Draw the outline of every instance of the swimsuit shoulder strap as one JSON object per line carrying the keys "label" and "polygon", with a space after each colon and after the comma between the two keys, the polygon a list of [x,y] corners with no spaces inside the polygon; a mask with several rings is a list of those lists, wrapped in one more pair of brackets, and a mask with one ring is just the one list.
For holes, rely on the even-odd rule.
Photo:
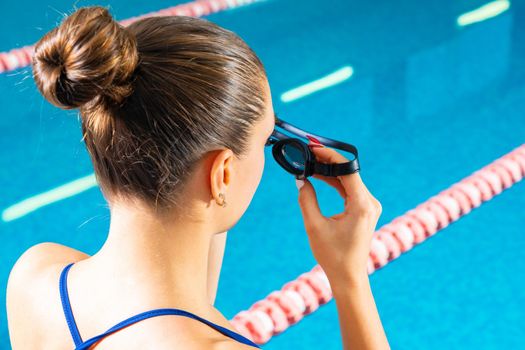
{"label": "swimsuit shoulder strap", "polygon": [[74,263],[69,263],[62,271],[60,277],[59,287],[61,300],[64,313],[69,329],[76,347],[83,343],[73,315],[68,294],[67,285],[67,277],[69,270]]}
{"label": "swimsuit shoulder strap", "polygon": [[99,341],[103,338],[119,330],[142,320],[152,317],[166,315],[178,315],[192,318],[204,323],[221,333],[239,342],[252,346],[256,348],[260,348],[258,345],[242,335],[216,324],[188,311],[174,308],[164,308],[156,309],[144,312],[128,318],[112,327],[105,332],[89,339],[84,342],[81,337],[73,315],[68,294],[67,285],[67,277],[69,270],[74,263],[70,263],[61,271],[59,287],[63,310],[69,329],[74,341],[77,350],[87,349],[95,343]]}
{"label": "swimsuit shoulder strap", "polygon": [[179,309],[169,308],[161,308],[144,312],[131,317],[115,325],[102,334],[86,340],[78,350],[85,349],[89,349],[89,347],[103,338],[115,332],[132,324],[151,317],[166,315],[178,315],[193,318],[202,322],[217,330],[217,331],[244,344],[250,345],[257,348],[261,348],[249,339],[239,334],[221,326],[213,323],[190,312]]}

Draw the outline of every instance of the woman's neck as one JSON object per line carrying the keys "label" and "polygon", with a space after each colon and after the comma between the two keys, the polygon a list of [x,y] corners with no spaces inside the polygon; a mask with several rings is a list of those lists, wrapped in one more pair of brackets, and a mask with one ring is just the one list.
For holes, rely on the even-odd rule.
{"label": "woman's neck", "polygon": [[203,220],[175,219],[162,219],[134,206],[113,205],[111,209],[111,219],[108,237],[101,249],[89,259],[92,266],[103,268],[108,277],[112,276],[125,286],[127,291],[155,301],[188,305],[197,308],[210,306],[207,294],[207,281],[208,257],[213,228],[206,223],[211,220]]}

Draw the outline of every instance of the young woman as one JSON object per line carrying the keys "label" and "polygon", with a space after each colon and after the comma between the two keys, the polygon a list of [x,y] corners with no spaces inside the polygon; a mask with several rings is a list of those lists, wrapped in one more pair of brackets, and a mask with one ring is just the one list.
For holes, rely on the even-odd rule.
{"label": "young woman", "polygon": [[[39,90],[49,102],[63,109],[79,109],[84,140],[93,163],[99,185],[110,208],[111,217],[108,237],[101,249],[92,256],[62,245],[46,242],[31,247],[18,259],[10,274],[7,289],[8,326],[13,349],[175,349],[250,349],[258,346],[237,332],[223,315],[213,307],[227,231],[238,221],[247,208],[260,182],[265,160],[264,149],[275,125],[270,89],[263,65],[254,52],[234,33],[203,19],[181,16],[152,17],[137,21],[125,28],[118,24],[103,6],[79,8],[37,42],[33,62],[33,74]],[[313,254],[328,276],[337,306],[345,349],[389,349],[369,286],[366,265],[371,238],[381,211],[380,203],[369,193],[358,173],[333,178],[314,176],[336,188],[345,201],[345,212],[327,218],[321,214],[313,186],[309,181],[298,181],[300,206]],[[342,163],[348,160],[333,149],[326,147],[311,147],[318,161],[324,163]]]}

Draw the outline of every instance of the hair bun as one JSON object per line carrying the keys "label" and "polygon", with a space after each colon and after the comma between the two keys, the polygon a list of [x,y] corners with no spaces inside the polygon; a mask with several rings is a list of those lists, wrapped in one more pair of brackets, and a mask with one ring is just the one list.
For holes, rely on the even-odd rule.
{"label": "hair bun", "polygon": [[138,54],[136,40],[134,36],[117,22],[113,18],[105,7],[97,6],[92,6],[79,9],[64,19],[59,26],[51,30],[36,43],[33,58],[33,75],[39,90],[49,102],[61,108],[68,109],[78,108],[88,103],[92,104],[105,103],[120,103],[133,92],[131,77],[138,65]]}

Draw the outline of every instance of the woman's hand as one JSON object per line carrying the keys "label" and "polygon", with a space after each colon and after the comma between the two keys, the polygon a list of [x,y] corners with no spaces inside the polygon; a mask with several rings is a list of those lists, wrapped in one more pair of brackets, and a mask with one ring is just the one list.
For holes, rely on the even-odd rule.
{"label": "woman's hand", "polygon": [[[336,177],[328,177],[315,174],[314,178],[321,180],[334,187],[345,201],[343,212],[326,218],[321,213],[314,188],[308,179],[304,181],[304,185],[299,191],[299,204],[302,212],[305,228],[314,257],[322,268],[331,282],[337,280],[351,278],[365,274],[372,236],[382,209],[380,202],[370,193],[362,181],[359,172]],[[350,161],[333,149],[326,147],[313,147],[309,147],[316,156],[317,161],[324,163],[344,163]]]}

